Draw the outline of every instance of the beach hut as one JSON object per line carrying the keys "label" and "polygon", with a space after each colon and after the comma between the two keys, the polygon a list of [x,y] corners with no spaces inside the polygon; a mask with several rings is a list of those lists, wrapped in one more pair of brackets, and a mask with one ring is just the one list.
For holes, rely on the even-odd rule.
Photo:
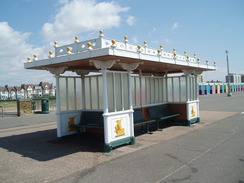
{"label": "beach hut", "polygon": [[217,84],[216,87],[217,88],[216,91],[217,94],[221,93],[220,90],[221,92],[221,88],[220,84]]}

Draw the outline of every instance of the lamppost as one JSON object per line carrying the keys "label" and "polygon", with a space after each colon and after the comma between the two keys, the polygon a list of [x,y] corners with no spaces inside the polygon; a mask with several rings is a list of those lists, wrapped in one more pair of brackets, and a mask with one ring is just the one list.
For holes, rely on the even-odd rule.
{"label": "lamppost", "polygon": [[225,53],[226,53],[227,66],[228,80],[228,92],[227,96],[229,97],[233,95],[232,94],[230,90],[231,90],[230,87],[230,80],[229,67],[228,54],[229,53],[226,49]]}

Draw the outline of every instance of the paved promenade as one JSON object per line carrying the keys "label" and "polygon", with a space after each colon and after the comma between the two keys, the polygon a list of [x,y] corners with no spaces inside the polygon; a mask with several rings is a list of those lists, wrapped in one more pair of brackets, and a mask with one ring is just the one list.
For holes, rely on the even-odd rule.
{"label": "paved promenade", "polygon": [[0,176],[1,182],[11,183],[16,182],[55,182],[59,183],[76,182],[98,182],[103,183],[114,182],[118,183],[123,182],[145,182],[156,183],[183,182],[230,183],[234,182],[239,183],[244,183],[244,113],[244,92],[234,93],[232,97],[226,97],[226,94],[200,96],[200,108],[201,122],[190,127],[175,126],[167,128],[162,131],[157,131],[151,135],[147,134],[136,137],[137,144],[133,146],[123,146],[114,150],[108,154],[101,153],[102,147],[99,140],[86,137],[81,138],[73,137],[60,142],[56,140],[56,131],[55,114],[42,114],[20,117],[0,118]]}

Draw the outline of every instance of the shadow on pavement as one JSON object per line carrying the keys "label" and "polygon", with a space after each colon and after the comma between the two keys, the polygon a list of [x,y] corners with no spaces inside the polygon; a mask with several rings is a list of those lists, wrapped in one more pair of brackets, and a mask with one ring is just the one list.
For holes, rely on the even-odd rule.
{"label": "shadow on pavement", "polygon": [[65,138],[59,139],[56,138],[56,129],[41,131],[37,132],[19,135],[15,135],[7,137],[0,138],[0,147],[12,152],[18,153],[24,157],[28,157],[40,161],[46,161],[58,158],[78,152],[103,152],[103,139],[95,139],[88,136],[82,136],[78,138],[77,135],[69,136]]}

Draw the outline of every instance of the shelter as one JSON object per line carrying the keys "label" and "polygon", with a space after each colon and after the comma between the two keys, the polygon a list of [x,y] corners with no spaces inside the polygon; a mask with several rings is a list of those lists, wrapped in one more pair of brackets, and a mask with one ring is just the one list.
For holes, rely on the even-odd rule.
{"label": "shelter", "polygon": [[[58,46],[57,42],[54,43],[55,55],[51,50],[47,59],[38,60],[35,54],[33,59],[29,58],[25,66],[26,69],[46,70],[55,76],[56,80],[57,116],[57,136],[60,137],[72,134],[77,133],[76,129],[73,125],[78,124],[84,119],[84,114],[88,111],[94,111],[93,116],[102,115],[102,121],[104,125],[100,126],[104,133],[104,143],[105,151],[109,151],[116,146],[128,143],[135,144],[134,129],[135,117],[133,114],[135,109],[142,109],[143,118],[149,118],[146,108],[153,106],[158,106],[166,104],[170,105],[170,109],[176,113],[181,114],[177,117],[177,121],[189,125],[200,120],[199,111],[197,76],[204,71],[216,70],[216,63],[211,66],[207,60],[203,65],[194,53],[194,57],[189,57],[185,51],[183,55],[178,55],[175,48],[172,53],[163,50],[162,46],[158,49],[148,48],[146,40],[142,45],[136,45],[128,43],[128,38],[125,36],[123,41],[118,42],[114,40],[105,38],[101,30],[98,38],[85,41],[79,41],[76,35],[74,43],[62,46]],[[73,76],[65,75],[65,71],[72,71],[77,74]],[[182,75],[174,76],[169,76],[176,73]],[[89,130],[88,126],[81,129],[83,130]]]}

